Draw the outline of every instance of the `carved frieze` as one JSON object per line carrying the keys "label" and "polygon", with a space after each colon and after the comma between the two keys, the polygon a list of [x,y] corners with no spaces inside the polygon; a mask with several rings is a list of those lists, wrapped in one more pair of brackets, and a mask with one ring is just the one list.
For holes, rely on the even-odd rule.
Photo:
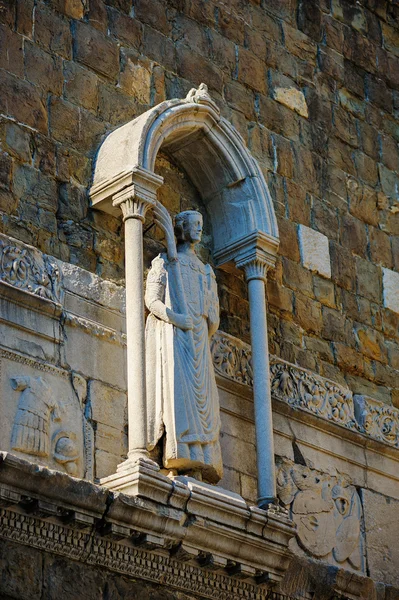
{"label": "carved frieze", "polygon": [[[215,600],[237,600],[244,598],[251,600],[262,600],[269,597],[269,588],[235,578],[223,573],[212,572],[174,559],[168,556],[106,539],[87,531],[82,531],[12,511],[1,509],[0,514],[0,536],[4,538],[46,551],[62,555],[83,562],[121,573],[125,575],[160,583],[169,588],[170,587]],[[281,599],[285,596],[275,596]]]}
{"label": "carved frieze", "polygon": [[253,386],[253,373],[251,359],[251,347],[230,335],[218,330],[213,337],[211,343],[211,351],[215,370],[219,374],[235,381],[249,386]]}
{"label": "carved frieze", "polygon": [[272,395],[281,400],[288,402],[291,406],[300,408],[350,428],[355,426],[352,392],[348,389],[288,363],[284,363],[273,357],[271,363],[271,383]]}
{"label": "carved frieze", "polygon": [[359,430],[367,434],[376,439],[399,448],[399,412],[396,408],[386,405],[371,398],[359,395],[354,395],[354,406],[355,414]]}
{"label": "carved frieze", "polygon": [[289,461],[283,461],[279,468],[277,476],[277,490],[280,501],[290,510],[290,516],[297,525],[296,542],[305,553],[315,558],[319,558],[340,566],[357,570],[363,570],[363,559],[361,529],[362,510],[359,496],[356,489],[344,475],[333,476],[316,470],[307,466],[295,464]]}
{"label": "carved frieze", "polygon": [[24,245],[11,238],[4,236],[0,236],[0,280],[12,286],[30,293],[57,303],[61,303],[61,295],[62,291],[60,270],[55,260],[46,255],[41,253],[32,247]]}
{"label": "carved frieze", "polygon": [[[398,448],[399,444],[399,410],[368,397],[362,396],[354,396],[350,390],[307,370],[286,362],[275,356],[270,356],[270,367],[272,397],[293,407],[316,415],[353,431],[362,433],[374,439]],[[212,337],[211,348],[215,371],[220,375],[236,382],[251,386],[253,385],[251,352],[251,346],[223,332],[219,331]]]}

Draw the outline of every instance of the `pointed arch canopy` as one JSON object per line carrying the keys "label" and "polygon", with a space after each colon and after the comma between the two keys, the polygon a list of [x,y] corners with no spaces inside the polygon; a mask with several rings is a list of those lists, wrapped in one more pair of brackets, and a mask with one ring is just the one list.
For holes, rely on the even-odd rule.
{"label": "pointed arch canopy", "polygon": [[208,211],[212,227],[214,260],[218,266],[241,262],[260,253],[269,264],[274,263],[278,247],[278,229],[274,209],[268,188],[260,167],[249,151],[237,130],[223,117],[208,93],[206,85],[202,84],[198,90],[192,89],[186,98],[165,101],[109,134],[100,147],[96,161],[93,183],[90,193],[92,206],[114,215],[120,215],[119,207],[113,204],[113,197],[133,184],[151,197],[164,180],[154,172],[156,156],[161,149],[185,171],[198,190]]}

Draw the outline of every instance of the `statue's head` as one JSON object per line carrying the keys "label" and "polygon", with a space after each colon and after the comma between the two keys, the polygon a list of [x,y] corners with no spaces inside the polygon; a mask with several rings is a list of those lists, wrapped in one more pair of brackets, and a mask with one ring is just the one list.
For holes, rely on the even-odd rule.
{"label": "statue's head", "polygon": [[201,213],[195,210],[188,210],[180,213],[175,217],[175,226],[174,230],[178,242],[182,242],[187,241],[197,243],[201,240],[203,227],[203,218]]}

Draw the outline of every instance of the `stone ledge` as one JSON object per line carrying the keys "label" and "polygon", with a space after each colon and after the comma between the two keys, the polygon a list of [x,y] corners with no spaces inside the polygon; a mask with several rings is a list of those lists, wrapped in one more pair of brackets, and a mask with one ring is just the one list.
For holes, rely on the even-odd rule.
{"label": "stone ledge", "polygon": [[244,597],[255,600],[264,598],[268,589],[280,582],[292,556],[287,545],[295,530],[285,510],[270,506],[266,511],[248,505],[238,495],[182,478],[170,479],[140,462],[132,470],[135,480],[135,495],[127,495],[35,465],[5,452],[0,452],[0,536],[5,538],[131,575],[160,582],[162,571],[171,586],[194,592],[195,582],[202,581],[201,594],[205,597],[227,600]]}

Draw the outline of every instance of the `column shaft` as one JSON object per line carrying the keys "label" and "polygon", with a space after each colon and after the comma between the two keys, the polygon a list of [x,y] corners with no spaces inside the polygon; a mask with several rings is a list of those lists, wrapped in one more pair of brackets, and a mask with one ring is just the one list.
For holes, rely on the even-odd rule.
{"label": "column shaft", "polygon": [[128,400],[128,459],[149,456],[146,447],[146,407],[145,354],[145,330],[144,307],[142,223],[142,219],[129,217],[125,221],[125,257],[126,301],[127,356]]}
{"label": "column shaft", "polygon": [[258,489],[258,504],[261,507],[276,500],[276,492],[272,414],[270,383],[270,372],[267,327],[265,293],[265,283],[263,279],[251,278],[248,282],[248,287],[250,311],[250,321],[252,354],[254,405],[257,455]]}

